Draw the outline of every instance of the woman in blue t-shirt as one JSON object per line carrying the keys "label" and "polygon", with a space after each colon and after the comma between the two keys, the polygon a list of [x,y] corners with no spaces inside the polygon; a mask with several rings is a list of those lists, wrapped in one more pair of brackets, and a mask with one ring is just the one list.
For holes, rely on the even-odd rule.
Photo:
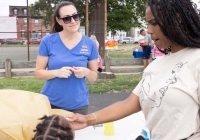
{"label": "woman in blue t-shirt", "polygon": [[96,45],[94,41],[88,37],[83,35],[78,32],[80,25],[80,15],[72,2],[64,1],[58,4],[54,12],[52,34],[45,36],[42,40],[39,47],[37,59],[36,66],[35,74],[38,79],[47,80],[44,86],[42,89],[41,93],[47,96],[51,104],[52,108],[59,108],[71,111],[75,113],[88,114],[89,95],[89,91],[86,83],[85,78],[92,82],[97,79],[97,64],[98,53]]}

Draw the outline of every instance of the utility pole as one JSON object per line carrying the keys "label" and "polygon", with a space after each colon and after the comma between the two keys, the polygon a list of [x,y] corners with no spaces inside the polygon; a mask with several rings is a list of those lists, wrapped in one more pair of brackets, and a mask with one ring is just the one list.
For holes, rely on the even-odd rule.
{"label": "utility pole", "polygon": [[[104,41],[107,37],[107,0],[104,0],[104,13],[105,11],[104,18]],[[104,52],[105,50],[105,44],[104,46]]]}
{"label": "utility pole", "polygon": [[42,20],[40,24],[41,24],[41,40],[43,36],[42,33],[43,33],[42,28]]}
{"label": "utility pole", "polygon": [[[104,53],[103,52],[104,56],[105,66],[105,70],[106,72],[110,72],[111,71],[110,68],[110,59],[108,55],[108,50],[105,49],[105,43],[104,46],[102,50]],[[104,0],[104,41],[107,37],[107,0]]]}
{"label": "utility pole", "polygon": [[28,0],[27,1],[27,40],[28,54],[28,61],[30,61],[30,56],[29,43],[29,13]]}
{"label": "utility pole", "polygon": [[86,18],[85,17],[86,21],[85,32],[86,36],[90,36],[89,35],[88,31],[89,32],[88,26],[89,28],[88,15],[88,6],[89,8],[88,0],[85,0],[85,4],[86,8],[85,6],[86,11],[85,9],[86,13],[86,16],[85,14]]}

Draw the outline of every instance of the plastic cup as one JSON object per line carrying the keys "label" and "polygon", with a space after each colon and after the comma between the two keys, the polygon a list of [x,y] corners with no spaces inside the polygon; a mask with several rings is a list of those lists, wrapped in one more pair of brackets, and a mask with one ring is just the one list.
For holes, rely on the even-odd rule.
{"label": "plastic cup", "polygon": [[113,136],[114,134],[114,123],[112,122],[107,122],[109,123],[105,123],[104,126],[104,135],[107,136]]}

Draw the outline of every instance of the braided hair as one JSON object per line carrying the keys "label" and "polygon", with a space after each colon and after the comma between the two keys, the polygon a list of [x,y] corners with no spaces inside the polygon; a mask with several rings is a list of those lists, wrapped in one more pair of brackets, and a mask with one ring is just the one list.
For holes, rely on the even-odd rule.
{"label": "braided hair", "polygon": [[[196,48],[200,48],[200,26],[199,9],[197,9],[197,5],[189,0],[148,0],[148,5],[150,8],[155,19],[164,35],[170,40],[173,42],[185,47]],[[167,48],[170,49],[170,48],[171,47]]]}
{"label": "braided hair", "polygon": [[74,138],[74,134],[68,122],[64,117],[57,115],[52,115],[48,117],[46,115],[39,119],[40,120],[44,120],[36,126],[36,130],[33,131],[36,132],[34,138],[31,140],[73,140]]}

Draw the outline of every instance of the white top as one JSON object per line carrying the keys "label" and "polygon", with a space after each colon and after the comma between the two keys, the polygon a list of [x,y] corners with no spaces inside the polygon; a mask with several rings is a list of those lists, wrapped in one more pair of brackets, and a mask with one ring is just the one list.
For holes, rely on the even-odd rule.
{"label": "white top", "polygon": [[175,53],[172,53],[154,61],[145,69],[142,79],[135,89],[133,91],[140,99],[140,104],[146,120],[147,121],[146,126],[150,131],[151,135],[151,140],[178,140],[186,138],[192,135],[192,136],[186,140],[200,140],[200,117],[199,113],[200,107],[200,49],[185,48]]}

